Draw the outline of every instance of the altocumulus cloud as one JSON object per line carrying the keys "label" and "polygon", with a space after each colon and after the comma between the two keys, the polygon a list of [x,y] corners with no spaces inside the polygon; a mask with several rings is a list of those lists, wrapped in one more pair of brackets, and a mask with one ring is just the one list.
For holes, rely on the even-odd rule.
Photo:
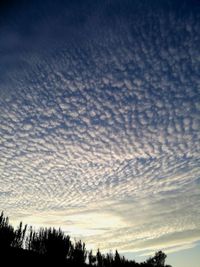
{"label": "altocumulus cloud", "polygon": [[0,28],[0,55],[1,59],[0,90],[0,210],[4,210],[13,218],[38,225],[48,225],[61,226],[73,236],[78,235],[92,247],[100,246],[101,249],[117,248],[121,251],[149,251],[162,248],[172,251],[190,246],[200,239],[200,179],[200,53],[199,49],[200,37],[199,5],[197,1],[169,1],[162,5],[157,1],[126,1],[77,1],[73,2],[33,1],[27,4],[22,1],[17,6],[13,2],[1,11]]}

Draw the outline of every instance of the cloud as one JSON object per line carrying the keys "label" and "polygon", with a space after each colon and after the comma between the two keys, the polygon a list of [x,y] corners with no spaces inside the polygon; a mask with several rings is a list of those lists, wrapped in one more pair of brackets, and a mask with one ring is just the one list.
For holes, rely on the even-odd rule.
{"label": "cloud", "polygon": [[[164,246],[168,249],[176,249],[199,240],[199,192],[200,135],[199,58],[199,21],[196,13],[191,6],[182,7],[179,14],[173,6],[168,9],[158,6],[152,11],[148,3],[141,5],[131,4],[128,0],[116,19],[112,5],[121,5],[112,3],[89,7],[82,19],[75,19],[75,13],[81,14],[83,6],[79,9],[76,5],[67,8],[59,4],[54,14],[51,4],[43,15],[39,7],[34,24],[21,14],[27,26],[17,18],[15,29],[11,20],[7,28],[3,27],[0,31],[0,37],[4,36],[4,42],[0,46],[0,50],[5,51],[1,57],[4,63],[0,77],[0,159],[1,190],[0,197],[0,209],[4,209],[15,220],[22,219],[37,226],[42,224],[61,226],[73,236],[79,235],[91,246],[99,246],[103,249],[117,248],[124,251],[157,249]],[[30,5],[27,12],[32,12],[36,7]],[[129,8],[141,12],[126,13]],[[16,10],[14,16],[18,16],[20,11]],[[180,12],[186,12],[183,19]],[[11,45],[10,39],[16,39]],[[31,34],[26,34],[27,27]],[[141,18],[144,11],[146,16]],[[95,7],[93,13],[89,12]]]}

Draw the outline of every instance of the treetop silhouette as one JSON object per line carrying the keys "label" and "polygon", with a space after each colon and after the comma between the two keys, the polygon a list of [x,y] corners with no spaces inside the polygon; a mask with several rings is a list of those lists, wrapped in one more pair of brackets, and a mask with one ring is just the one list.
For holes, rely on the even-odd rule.
{"label": "treetop silhouette", "polygon": [[64,232],[59,228],[58,230],[54,228],[40,228],[37,232],[31,227],[27,228],[27,225],[23,226],[22,221],[15,231],[14,227],[9,222],[8,217],[5,217],[3,211],[0,216],[0,259],[4,259],[8,267],[12,260],[19,264],[27,264],[27,261],[32,261],[32,263],[44,265],[54,263],[55,266],[81,266],[114,267],[118,267],[122,266],[127,267],[172,267],[169,265],[165,265],[166,254],[161,251],[156,252],[154,257],[148,259],[142,263],[137,263],[133,260],[128,260],[123,256],[120,255],[116,249],[114,256],[112,253],[102,254],[98,248],[96,254],[93,254],[92,250],[87,251],[86,246],[81,240],[73,242],[70,240],[70,236],[64,234]]}

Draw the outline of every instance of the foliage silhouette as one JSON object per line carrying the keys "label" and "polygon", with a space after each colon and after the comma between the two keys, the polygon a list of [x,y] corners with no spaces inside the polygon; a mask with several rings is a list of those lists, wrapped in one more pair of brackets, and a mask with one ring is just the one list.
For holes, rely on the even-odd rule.
{"label": "foliage silhouette", "polygon": [[76,241],[74,245],[71,245],[71,252],[70,257],[73,262],[77,264],[77,266],[80,265],[84,264],[86,260],[87,256],[87,252],[86,250],[85,243],[82,243],[82,242],[80,239],[77,243]]}
{"label": "foliage silhouette", "polygon": [[31,226],[29,233],[29,236],[27,237],[26,244],[26,249],[31,250],[40,254],[44,254],[51,258],[58,259],[65,259],[67,258],[69,254],[69,250],[71,245],[70,238],[69,236],[65,236],[64,232],[61,231],[61,229],[57,230],[54,228],[40,228],[39,232],[34,232]]}
{"label": "foliage silhouette", "polygon": [[79,241],[71,242],[70,237],[63,232],[59,227],[58,231],[54,228],[41,228],[36,232],[31,226],[27,231],[27,225],[23,226],[21,221],[16,230],[10,225],[8,217],[5,217],[3,211],[0,216],[0,256],[1,262],[5,262],[4,266],[10,266],[14,261],[15,265],[27,266],[27,263],[32,265],[34,264],[38,266],[69,266],[69,267],[76,266],[85,266],[92,267],[92,266],[103,267],[172,267],[169,265],[165,265],[166,254],[161,251],[156,252],[154,256],[141,263],[137,263],[133,260],[128,260],[123,256],[120,255],[116,249],[114,256],[112,253],[102,254],[98,248],[97,252],[95,256],[91,250],[87,252],[85,244],[80,239]]}
{"label": "foliage silhouette", "polygon": [[21,221],[16,231],[14,228],[9,224],[9,220],[8,217],[5,217],[3,211],[0,216],[0,246],[3,250],[4,247],[4,249],[11,246],[17,248],[22,248],[25,240],[25,237],[27,226],[26,224],[23,228],[23,225]]}
{"label": "foliage silhouette", "polygon": [[159,251],[155,253],[155,256],[147,260],[147,263],[150,264],[155,267],[159,267],[157,266],[161,267],[165,266],[165,260],[167,256],[166,255],[166,254],[161,251]]}
{"label": "foliage silhouette", "polygon": [[13,242],[15,238],[15,232],[13,227],[9,224],[9,220],[8,217],[4,217],[3,211],[0,216],[0,246],[1,250],[10,247]]}
{"label": "foliage silhouette", "polygon": [[26,224],[23,228],[23,225],[21,221],[17,229],[14,234],[15,234],[15,237],[13,241],[12,246],[18,248],[22,248],[24,244],[25,238],[27,227],[27,226]]}
{"label": "foliage silhouette", "polygon": [[97,256],[93,255],[93,253],[91,249],[88,254],[88,257],[89,265],[92,266],[96,264],[96,257]]}

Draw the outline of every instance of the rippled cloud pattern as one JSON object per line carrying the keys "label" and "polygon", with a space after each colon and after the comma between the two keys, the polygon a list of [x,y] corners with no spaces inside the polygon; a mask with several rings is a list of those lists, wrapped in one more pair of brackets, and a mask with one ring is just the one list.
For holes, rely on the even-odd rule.
{"label": "rippled cloud pattern", "polygon": [[162,5],[157,1],[76,1],[72,3],[60,1],[30,1],[4,7],[0,16],[0,168],[0,210],[4,210],[13,218],[38,225],[49,225],[60,226],[73,236],[78,235],[92,247],[108,250],[117,248],[121,251],[150,251],[162,248],[171,251],[192,246],[200,239],[200,55],[200,7],[198,1],[169,1]]}

